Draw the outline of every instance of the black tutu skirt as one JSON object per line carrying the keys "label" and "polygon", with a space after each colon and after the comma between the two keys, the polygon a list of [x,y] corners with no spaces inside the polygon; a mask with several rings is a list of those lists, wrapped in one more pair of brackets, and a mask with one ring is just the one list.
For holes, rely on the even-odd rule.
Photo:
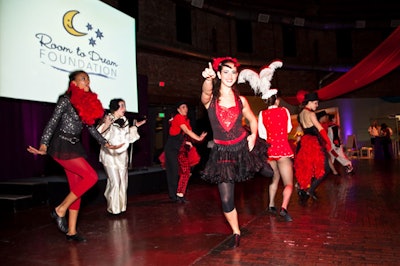
{"label": "black tutu skirt", "polygon": [[209,159],[201,175],[201,178],[206,181],[217,184],[219,183],[228,182],[232,183],[245,181],[254,177],[256,173],[260,172],[264,168],[267,163],[267,152],[268,146],[266,142],[258,138],[257,138],[255,146],[251,152],[249,151],[248,146],[247,138],[245,138],[237,144],[231,145],[223,145],[215,144],[211,150],[210,153]]}
{"label": "black tutu skirt", "polygon": [[57,133],[53,137],[50,143],[47,153],[51,156],[58,159],[63,160],[68,160],[80,157],[86,158],[86,153],[84,148],[79,137],[77,137],[65,134],[61,134]]}

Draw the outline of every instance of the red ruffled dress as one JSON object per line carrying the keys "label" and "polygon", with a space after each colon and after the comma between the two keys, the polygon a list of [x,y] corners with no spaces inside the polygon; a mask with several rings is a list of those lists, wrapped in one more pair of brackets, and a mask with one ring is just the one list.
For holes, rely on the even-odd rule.
{"label": "red ruffled dress", "polygon": [[324,143],[316,127],[312,125],[312,127],[303,129],[304,133],[297,147],[297,150],[294,161],[294,169],[296,178],[300,186],[300,189],[305,190],[309,188],[311,184],[313,178],[319,179],[323,177],[326,173],[325,169],[325,165],[326,151]]}

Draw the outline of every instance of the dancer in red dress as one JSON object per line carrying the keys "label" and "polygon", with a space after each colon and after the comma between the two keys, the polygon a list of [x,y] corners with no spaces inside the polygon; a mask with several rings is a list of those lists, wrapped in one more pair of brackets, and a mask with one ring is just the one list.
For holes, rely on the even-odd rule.
{"label": "dancer in red dress", "polygon": [[268,108],[259,113],[258,126],[260,138],[265,139],[269,145],[268,152],[268,160],[274,172],[271,184],[269,186],[269,205],[268,210],[270,214],[277,215],[277,210],[275,206],[275,197],[280,179],[282,179],[284,186],[283,193],[283,199],[279,214],[286,221],[290,222],[292,219],[287,210],[293,189],[293,167],[292,160],[294,156],[294,153],[288,141],[288,134],[291,130],[292,126],[290,114],[287,108],[279,106],[280,100],[277,94],[273,95],[266,101]]}
{"label": "dancer in red dress", "polygon": [[299,189],[298,194],[303,201],[311,197],[316,200],[315,190],[327,175],[329,173],[330,169],[328,161],[329,155],[328,153],[331,149],[331,144],[326,131],[319,122],[315,113],[319,103],[319,99],[316,92],[305,93],[303,99],[301,99],[302,104],[304,107],[298,116],[299,123],[303,130],[304,134],[301,138],[298,144],[294,162],[295,175],[299,185]]}
{"label": "dancer in red dress", "polygon": [[287,209],[293,189],[293,170],[292,159],[294,155],[293,150],[288,141],[288,134],[291,130],[292,126],[290,114],[287,108],[279,106],[280,100],[277,89],[270,89],[271,85],[270,82],[274,73],[275,69],[282,66],[282,61],[274,61],[268,67],[263,67],[259,74],[249,69],[242,70],[239,76],[239,83],[247,80],[257,96],[258,94],[266,103],[268,108],[259,112],[258,125],[258,129],[259,137],[265,140],[268,145],[268,162],[273,169],[272,181],[269,187],[269,203],[268,212],[273,215],[277,215],[277,210],[275,206],[275,197],[281,177],[284,185],[282,204],[278,215],[288,222],[292,221],[292,217],[288,213]]}

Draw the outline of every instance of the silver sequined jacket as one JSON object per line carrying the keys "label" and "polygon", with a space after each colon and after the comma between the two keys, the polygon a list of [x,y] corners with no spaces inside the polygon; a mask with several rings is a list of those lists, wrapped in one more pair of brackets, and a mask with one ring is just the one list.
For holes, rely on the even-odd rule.
{"label": "silver sequined jacket", "polygon": [[[59,99],[51,118],[44,129],[41,139],[41,144],[45,144],[48,148],[47,153],[54,157],[61,159],[70,159],[85,156],[85,152],[81,143],[81,135],[84,125],[81,120],[76,111],[73,107],[68,96],[62,95]],[[95,138],[99,144],[104,145],[107,141],[96,129],[95,125],[91,126],[87,126],[89,133]]]}

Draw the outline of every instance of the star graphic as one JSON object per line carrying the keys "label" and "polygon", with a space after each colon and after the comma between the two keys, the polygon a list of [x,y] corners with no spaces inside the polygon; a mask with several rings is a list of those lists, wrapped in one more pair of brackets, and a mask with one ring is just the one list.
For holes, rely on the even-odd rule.
{"label": "star graphic", "polygon": [[96,32],[96,36],[98,39],[102,39],[104,36],[102,32],[98,29]]}
{"label": "star graphic", "polygon": [[86,26],[89,32],[90,31],[93,29],[93,28],[91,24],[89,22]]}
{"label": "star graphic", "polygon": [[94,47],[96,44],[96,40],[95,40],[91,37],[89,40],[89,45],[92,45]]}

